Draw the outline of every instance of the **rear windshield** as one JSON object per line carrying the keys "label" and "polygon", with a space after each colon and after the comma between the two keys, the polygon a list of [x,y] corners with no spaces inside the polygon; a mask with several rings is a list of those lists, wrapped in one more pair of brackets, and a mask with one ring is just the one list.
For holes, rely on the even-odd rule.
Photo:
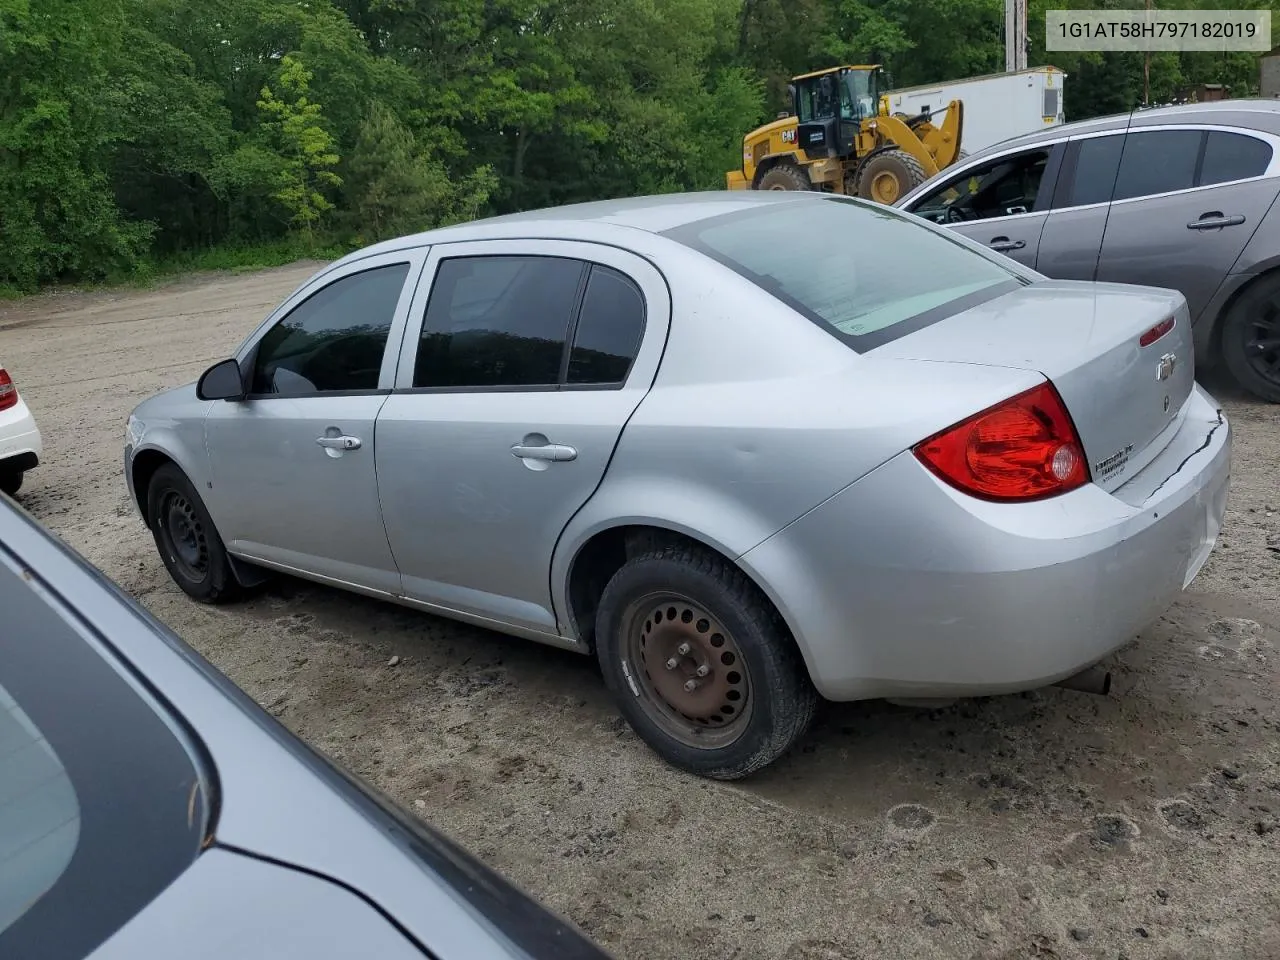
{"label": "rear windshield", "polygon": [[667,231],[665,235],[715,259],[746,278],[861,351],[886,343],[951,315],[1004,294],[1026,283],[1016,272],[928,228],[910,216],[842,198],[809,201],[781,202],[698,221]]}

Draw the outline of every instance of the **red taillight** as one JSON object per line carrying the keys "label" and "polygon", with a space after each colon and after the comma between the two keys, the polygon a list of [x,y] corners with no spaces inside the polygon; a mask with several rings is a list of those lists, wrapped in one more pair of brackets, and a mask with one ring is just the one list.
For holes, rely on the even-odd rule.
{"label": "red taillight", "polygon": [[1055,388],[1047,382],[979,413],[922,442],[913,449],[918,459],[941,479],[975,497],[997,501],[1026,501],[1061,494],[1086,484],[1090,478],[1081,443],[1072,420]]}
{"label": "red taillight", "polygon": [[1140,347],[1145,347],[1150,345],[1164,336],[1173,329],[1175,323],[1174,318],[1170,317],[1143,333],[1140,338]]}
{"label": "red taillight", "polygon": [[0,410],[4,410],[12,407],[16,405],[18,401],[18,392],[11,378],[3,368],[0,368]]}

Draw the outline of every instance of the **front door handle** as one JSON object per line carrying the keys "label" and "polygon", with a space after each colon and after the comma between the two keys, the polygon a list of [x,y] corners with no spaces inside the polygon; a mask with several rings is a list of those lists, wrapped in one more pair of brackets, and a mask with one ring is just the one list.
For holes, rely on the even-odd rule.
{"label": "front door handle", "polygon": [[571,461],[577,458],[577,450],[570,446],[559,444],[549,443],[539,445],[517,444],[511,447],[512,454],[519,459],[525,460],[559,462]]}
{"label": "front door handle", "polygon": [[1188,229],[1198,230],[1213,229],[1244,224],[1246,220],[1244,215],[1225,216],[1219,211],[1213,211],[1204,214],[1198,219],[1187,224]]}
{"label": "front door handle", "polygon": [[1025,242],[1020,240],[1012,241],[1007,236],[1000,236],[992,238],[988,245],[990,248],[998,252],[1003,252],[1009,250],[1021,249],[1025,247]]}
{"label": "front door handle", "polygon": [[343,451],[361,449],[362,441],[357,437],[342,435],[337,436],[323,436],[316,439],[317,444],[328,450],[334,450]]}

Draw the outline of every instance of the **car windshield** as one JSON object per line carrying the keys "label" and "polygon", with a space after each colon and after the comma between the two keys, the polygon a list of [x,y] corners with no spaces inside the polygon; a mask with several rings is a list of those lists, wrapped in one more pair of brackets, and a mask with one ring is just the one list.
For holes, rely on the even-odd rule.
{"label": "car windshield", "polygon": [[869,349],[1026,284],[1019,274],[906,216],[852,200],[774,203],[681,226],[665,234],[724,264],[835,334],[857,350]]}

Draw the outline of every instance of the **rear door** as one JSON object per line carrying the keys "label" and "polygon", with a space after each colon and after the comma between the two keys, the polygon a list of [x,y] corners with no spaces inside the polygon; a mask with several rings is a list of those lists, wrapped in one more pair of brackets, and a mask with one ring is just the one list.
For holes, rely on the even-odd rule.
{"label": "rear door", "polygon": [[588,243],[544,240],[494,241],[442,245],[433,249],[412,307],[394,390],[377,419],[377,479],[388,536],[401,576],[404,596],[426,605],[498,621],[543,635],[560,632],[548,582],[553,549],[566,523],[594,492],[603,477],[624,426],[652,383],[666,338],[670,307],[665,281],[649,262],[619,249]]}
{"label": "rear door", "polygon": [[1238,258],[1280,190],[1275,138],[1258,132],[1211,127],[1187,127],[1131,130],[1125,139],[1099,259],[1097,279],[1175,288],[1185,294],[1193,323]]}
{"label": "rear door", "polygon": [[906,209],[919,216],[957,231],[1032,268],[1036,267],[1041,233],[1047,216],[1061,149],[1060,145],[1044,145],[998,156],[967,167],[962,171],[941,181],[938,186],[915,199]]}

